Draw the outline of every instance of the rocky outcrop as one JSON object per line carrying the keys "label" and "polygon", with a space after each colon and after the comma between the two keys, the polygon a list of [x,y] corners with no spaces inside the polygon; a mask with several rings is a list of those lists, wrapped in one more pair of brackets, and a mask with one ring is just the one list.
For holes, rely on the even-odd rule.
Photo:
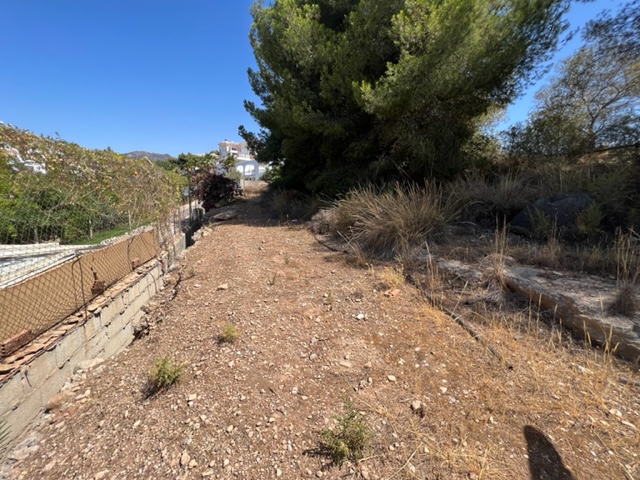
{"label": "rocky outcrop", "polygon": [[527,235],[533,235],[540,220],[537,216],[542,215],[553,225],[559,229],[571,228],[575,226],[579,215],[583,211],[593,202],[590,196],[584,193],[575,192],[573,193],[561,193],[553,195],[549,197],[537,200],[517,214],[510,222],[511,229],[515,233]]}
{"label": "rocky outcrop", "polygon": [[622,357],[635,362],[640,361],[640,313],[631,318],[614,315],[609,312],[609,307],[613,302],[617,291],[615,282],[591,276],[578,275],[518,266],[516,267],[505,267],[505,282],[510,289],[546,309],[553,311],[555,316],[565,327],[599,345],[607,345]]}

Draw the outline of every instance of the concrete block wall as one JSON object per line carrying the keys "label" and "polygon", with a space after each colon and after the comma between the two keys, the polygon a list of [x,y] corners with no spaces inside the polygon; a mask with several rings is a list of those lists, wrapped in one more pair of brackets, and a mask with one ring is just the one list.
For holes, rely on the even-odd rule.
{"label": "concrete block wall", "polygon": [[133,325],[145,315],[141,308],[155,295],[160,291],[164,283],[163,274],[185,247],[184,234],[176,236],[175,246],[156,265],[119,292],[110,296],[110,301],[94,311],[86,320],[67,332],[56,342],[46,347],[28,363],[16,370],[9,379],[0,386],[0,422],[4,421],[9,428],[10,444],[42,413],[48,400],[60,390],[81,362],[98,358],[106,358],[116,355],[128,346],[133,340]]}

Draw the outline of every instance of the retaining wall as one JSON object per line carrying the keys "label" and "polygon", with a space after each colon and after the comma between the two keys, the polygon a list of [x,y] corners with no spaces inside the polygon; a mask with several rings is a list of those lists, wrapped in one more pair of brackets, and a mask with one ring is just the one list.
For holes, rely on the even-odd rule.
{"label": "retaining wall", "polygon": [[84,310],[70,316],[54,329],[42,335],[5,361],[15,363],[14,367],[8,371],[11,364],[3,361],[0,370],[0,422],[4,421],[9,428],[9,444],[19,436],[43,410],[49,399],[60,390],[82,363],[97,358],[106,358],[116,355],[129,345],[134,339],[134,326],[145,315],[141,308],[164,286],[164,273],[185,248],[185,234],[177,234],[170,251],[163,253],[160,259],[152,260],[119,281],[98,297]]}

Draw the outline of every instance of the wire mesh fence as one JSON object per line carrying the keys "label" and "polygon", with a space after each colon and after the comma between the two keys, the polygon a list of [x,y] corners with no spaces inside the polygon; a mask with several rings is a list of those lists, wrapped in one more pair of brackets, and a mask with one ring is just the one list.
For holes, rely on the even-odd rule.
{"label": "wire mesh fence", "polygon": [[179,199],[183,183],[179,176],[162,170],[147,159],[134,159],[106,150],[88,150],[62,140],[38,136],[11,126],[0,124],[0,358],[6,357],[26,343],[82,308],[111,285],[155,257],[189,221],[190,204],[181,206]]}

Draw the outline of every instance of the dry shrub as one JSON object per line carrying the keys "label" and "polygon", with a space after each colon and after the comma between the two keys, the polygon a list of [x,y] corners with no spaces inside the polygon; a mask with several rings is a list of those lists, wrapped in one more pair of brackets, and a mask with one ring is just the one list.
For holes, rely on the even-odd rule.
{"label": "dry shrub", "polygon": [[529,175],[519,171],[514,171],[491,178],[477,172],[473,172],[452,182],[449,187],[450,196],[462,205],[467,219],[481,223],[493,223],[496,219],[501,220],[505,217],[509,218],[525,207],[534,197],[534,192],[529,183]]}
{"label": "dry shrub", "polygon": [[442,190],[433,183],[428,182],[422,187],[413,184],[406,188],[396,184],[394,188],[380,193],[370,186],[349,192],[345,197],[335,203],[335,230],[349,241],[358,245],[369,254],[383,258],[401,257],[425,242],[429,235],[441,231],[442,227],[454,216],[456,209],[454,203],[445,199]]}
{"label": "dry shrub", "polygon": [[320,201],[317,197],[304,194],[296,191],[279,189],[271,191],[268,196],[267,200],[270,210],[281,220],[306,220],[311,218],[315,212],[317,212],[321,205]]}

